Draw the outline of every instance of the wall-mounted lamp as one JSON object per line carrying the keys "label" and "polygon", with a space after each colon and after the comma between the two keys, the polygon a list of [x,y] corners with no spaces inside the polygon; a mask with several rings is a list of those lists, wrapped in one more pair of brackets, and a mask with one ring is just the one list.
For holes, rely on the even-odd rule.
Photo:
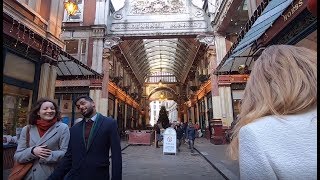
{"label": "wall-mounted lamp", "polygon": [[69,16],[72,15],[74,15],[78,10],[78,6],[76,2],[76,0],[66,0],[64,3],[64,7],[66,10]]}
{"label": "wall-mounted lamp", "polygon": [[244,74],[248,73],[248,66],[244,64],[241,64],[240,66],[239,64],[238,71],[240,74]]}

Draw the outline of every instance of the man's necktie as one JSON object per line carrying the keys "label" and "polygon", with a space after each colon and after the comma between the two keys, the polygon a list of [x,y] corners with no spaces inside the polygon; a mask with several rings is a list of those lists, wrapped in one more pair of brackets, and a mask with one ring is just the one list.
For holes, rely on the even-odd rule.
{"label": "man's necktie", "polygon": [[92,126],[94,122],[94,120],[93,122],[90,118],[86,123],[85,121],[85,140],[86,146],[88,141],[88,140]]}

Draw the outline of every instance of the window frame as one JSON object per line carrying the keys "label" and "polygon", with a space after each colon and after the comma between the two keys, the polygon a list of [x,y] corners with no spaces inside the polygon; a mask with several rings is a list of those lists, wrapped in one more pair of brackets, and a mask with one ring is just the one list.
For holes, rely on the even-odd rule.
{"label": "window frame", "polygon": [[[69,39],[64,39],[65,46],[64,49],[65,51],[74,57],[78,60],[85,64],[87,64],[88,60],[88,47],[89,39],[87,38],[71,38]],[[77,42],[77,54],[72,54],[68,52],[67,51],[67,41],[74,41],[76,40]],[[85,53],[82,52],[83,48],[82,45],[83,39],[85,42]],[[85,58],[82,58],[83,57]]]}

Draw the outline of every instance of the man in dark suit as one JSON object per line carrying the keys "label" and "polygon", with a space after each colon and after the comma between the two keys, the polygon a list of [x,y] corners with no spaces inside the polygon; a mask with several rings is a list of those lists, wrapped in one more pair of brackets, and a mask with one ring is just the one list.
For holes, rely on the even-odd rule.
{"label": "man in dark suit", "polygon": [[106,117],[101,114],[96,112],[94,100],[87,96],[80,96],[75,101],[76,106],[84,117],[82,121],[74,125],[70,130],[70,139],[67,151],[65,155],[57,167],[48,179],[51,180],[59,180],[63,179],[68,180],[86,180],[90,179],[95,180],[103,180],[110,179],[109,170],[109,151],[111,146],[112,170],[112,180],[122,180],[122,162],[120,140],[117,130],[117,122],[110,117]]}

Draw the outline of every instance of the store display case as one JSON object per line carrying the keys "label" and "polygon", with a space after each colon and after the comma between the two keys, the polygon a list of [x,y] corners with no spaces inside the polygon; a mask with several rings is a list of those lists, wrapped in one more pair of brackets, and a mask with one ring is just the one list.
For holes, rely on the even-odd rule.
{"label": "store display case", "polygon": [[29,90],[22,88],[10,85],[3,83],[3,141],[3,163],[4,169],[12,168],[13,164],[13,155],[16,150],[17,144],[16,143],[20,136],[21,130],[24,126],[28,124],[28,113],[31,107],[32,90]]}
{"label": "store display case", "polygon": [[28,124],[27,120],[28,112],[31,106],[31,102],[32,92],[33,91],[25,89],[5,84],[4,83],[3,102],[3,135],[7,135],[16,136],[19,138],[20,132],[23,127]]}

